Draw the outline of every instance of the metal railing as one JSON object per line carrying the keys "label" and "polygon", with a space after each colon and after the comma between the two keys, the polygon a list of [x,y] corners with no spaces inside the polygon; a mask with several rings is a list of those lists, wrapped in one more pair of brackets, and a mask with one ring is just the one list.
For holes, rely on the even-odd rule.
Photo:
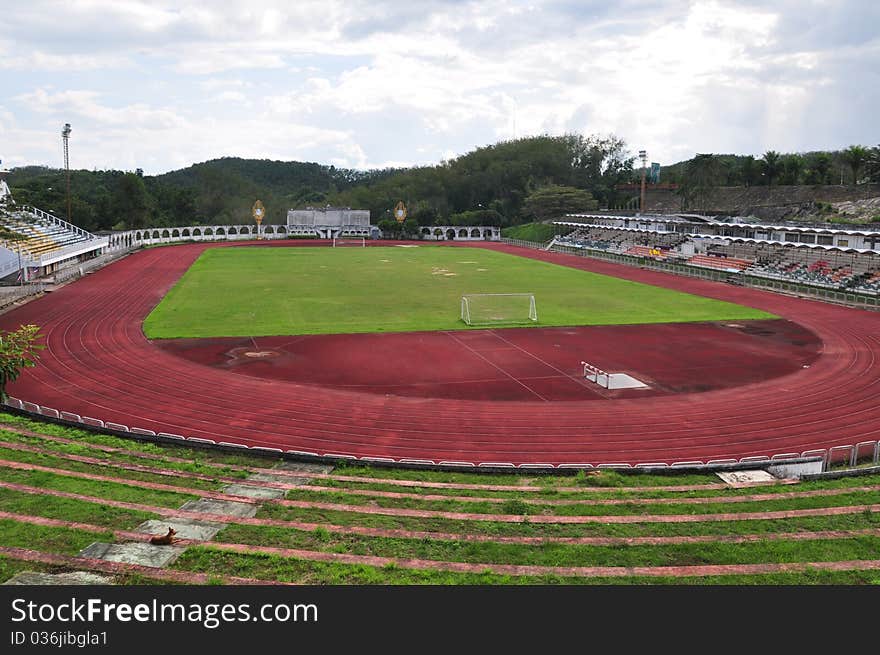
{"label": "metal railing", "polygon": [[22,210],[31,213],[44,220],[50,221],[63,227],[67,230],[71,231],[88,238],[94,238],[96,236],[64,220],[49,213],[32,206],[22,206]]}

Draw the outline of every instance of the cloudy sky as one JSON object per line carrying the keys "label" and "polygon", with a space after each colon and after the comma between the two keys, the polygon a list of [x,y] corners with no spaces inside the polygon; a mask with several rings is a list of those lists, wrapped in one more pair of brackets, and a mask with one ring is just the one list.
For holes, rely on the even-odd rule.
{"label": "cloudy sky", "polygon": [[356,168],[432,164],[500,140],[545,133],[613,133],[625,139],[634,153],[644,147],[652,160],[667,164],[704,152],[805,151],[877,144],[880,97],[880,3],[869,0],[671,0],[441,1],[233,0],[193,2],[156,0],[31,0],[5,4],[0,13],[0,156],[5,166],[62,164],[60,129],[70,121],[72,168],[114,168],[159,173],[222,156],[311,161]]}

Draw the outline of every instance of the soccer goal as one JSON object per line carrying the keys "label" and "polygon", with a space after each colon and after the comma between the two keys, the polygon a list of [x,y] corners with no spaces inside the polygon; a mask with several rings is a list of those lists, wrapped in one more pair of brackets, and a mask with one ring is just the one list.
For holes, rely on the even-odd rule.
{"label": "soccer goal", "polygon": [[534,295],[529,293],[504,293],[502,294],[466,294],[461,297],[461,319],[468,325],[474,326],[527,324],[537,322],[536,304]]}
{"label": "soccer goal", "polygon": [[366,247],[366,237],[361,237],[348,236],[344,237],[333,237],[333,247]]}

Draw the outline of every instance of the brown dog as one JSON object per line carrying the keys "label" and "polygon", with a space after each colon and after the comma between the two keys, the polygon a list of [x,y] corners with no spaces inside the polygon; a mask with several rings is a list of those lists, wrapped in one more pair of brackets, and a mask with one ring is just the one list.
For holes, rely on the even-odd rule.
{"label": "brown dog", "polygon": [[176,532],[173,528],[169,527],[168,529],[168,533],[164,535],[157,535],[150,538],[150,543],[154,545],[171,545],[175,541],[174,536]]}

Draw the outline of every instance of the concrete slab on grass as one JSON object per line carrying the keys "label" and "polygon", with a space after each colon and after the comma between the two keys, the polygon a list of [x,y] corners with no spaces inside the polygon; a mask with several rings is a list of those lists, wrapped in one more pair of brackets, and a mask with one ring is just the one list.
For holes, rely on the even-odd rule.
{"label": "concrete slab on grass", "polygon": [[8,585],[110,585],[114,583],[112,578],[85,571],[77,571],[55,574],[33,571],[21,571],[3,584]]}
{"label": "concrete slab on grass", "polygon": [[240,518],[250,518],[256,515],[257,509],[255,505],[240,502],[219,500],[207,498],[204,498],[192,501],[189,501],[180,508],[186,511],[217,515],[227,515]]}
{"label": "concrete slab on grass", "polygon": [[254,473],[247,478],[247,481],[258,482],[277,482],[294,485],[310,484],[311,478],[291,476],[290,475],[276,474]]}
{"label": "concrete slab on grass", "polygon": [[291,461],[284,461],[273,467],[281,470],[295,472],[318,474],[327,474],[331,472],[334,467],[330,465]]}
{"label": "concrete slab on grass", "polygon": [[254,486],[243,484],[229,484],[222,488],[223,493],[262,500],[275,499],[283,498],[285,494],[284,489],[278,489]]}
{"label": "concrete slab on grass", "polygon": [[738,485],[759,483],[766,482],[771,482],[777,480],[774,476],[764,470],[750,470],[746,471],[731,471],[717,472],[716,475],[729,485]]}
{"label": "concrete slab on grass", "polygon": [[175,538],[207,541],[213,538],[225,525],[220,523],[216,523],[173,518],[161,520],[148,520],[142,523],[136,528],[137,532],[153,535],[163,535],[167,533],[169,527],[176,531]]}
{"label": "concrete slab on grass", "polygon": [[134,564],[152,567],[160,568],[170,565],[186,548],[171,546],[156,546],[148,543],[136,542],[117,544],[112,544],[96,542],[91,544],[80,552],[78,556],[115,562]]}

